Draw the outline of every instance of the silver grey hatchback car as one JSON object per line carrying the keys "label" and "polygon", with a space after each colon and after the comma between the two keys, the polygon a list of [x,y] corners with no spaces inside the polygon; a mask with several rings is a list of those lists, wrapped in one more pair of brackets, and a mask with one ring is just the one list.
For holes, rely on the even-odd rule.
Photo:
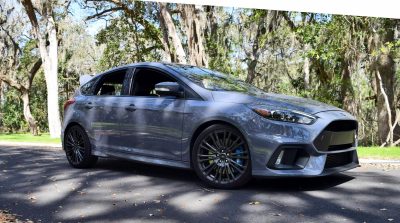
{"label": "silver grey hatchback car", "polygon": [[353,116],[338,108],[308,99],[265,92],[244,82],[218,72],[203,68],[187,65],[149,62],[129,65],[116,68],[95,76],[77,90],[73,98],[65,103],[62,137],[67,159],[72,166],[78,168],[87,168],[96,163],[98,157],[114,157],[161,165],[184,168],[192,168],[201,179],[211,186],[221,188],[233,188],[245,184],[253,176],[263,177],[280,176],[322,176],[358,167],[357,146],[357,122]]}

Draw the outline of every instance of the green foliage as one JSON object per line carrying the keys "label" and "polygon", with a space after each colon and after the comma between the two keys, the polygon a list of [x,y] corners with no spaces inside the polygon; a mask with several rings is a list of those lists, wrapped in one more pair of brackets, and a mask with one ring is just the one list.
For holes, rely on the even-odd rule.
{"label": "green foliage", "polygon": [[0,106],[0,130],[4,132],[12,132],[27,131],[27,125],[26,125],[22,110],[22,100],[20,99],[19,92],[13,88],[9,88],[5,93],[3,102]]}
{"label": "green foliage", "polygon": [[[20,92],[15,89],[8,87],[7,91],[5,91],[4,100],[0,107],[0,132],[22,132],[29,131],[28,125],[25,120],[23,113],[23,106]],[[30,95],[30,106],[33,117],[35,117],[39,128],[39,132],[48,132],[47,115],[47,94],[45,85],[44,76],[43,72],[40,72],[36,77],[33,82]]]}
{"label": "green foliage", "polygon": [[161,58],[161,54],[160,50],[162,47],[159,41],[160,32],[153,30],[155,29],[148,30],[143,28],[140,24],[136,23],[132,24],[126,16],[123,16],[112,20],[109,26],[99,32],[96,37],[99,45],[104,43],[105,48],[99,64],[101,70],[105,70],[114,67],[125,64],[144,61],[159,61]]}
{"label": "green foliage", "polygon": [[210,14],[212,9],[215,17],[215,24],[212,24],[212,27],[210,31],[205,33],[206,41],[206,48],[209,59],[208,67],[215,70],[235,76],[239,76],[243,71],[238,68],[232,60],[234,56],[234,50],[239,44],[238,39],[232,36],[232,32],[235,32],[234,21],[233,14],[226,11],[222,8],[216,7],[218,8],[210,8]]}

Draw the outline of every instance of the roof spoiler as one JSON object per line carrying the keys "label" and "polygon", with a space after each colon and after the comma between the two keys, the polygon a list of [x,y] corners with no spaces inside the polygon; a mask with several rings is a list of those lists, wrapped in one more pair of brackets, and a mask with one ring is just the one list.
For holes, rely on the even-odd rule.
{"label": "roof spoiler", "polygon": [[79,79],[80,86],[81,86],[85,84],[90,81],[93,77],[94,76],[90,75],[84,74],[86,75],[81,75]]}

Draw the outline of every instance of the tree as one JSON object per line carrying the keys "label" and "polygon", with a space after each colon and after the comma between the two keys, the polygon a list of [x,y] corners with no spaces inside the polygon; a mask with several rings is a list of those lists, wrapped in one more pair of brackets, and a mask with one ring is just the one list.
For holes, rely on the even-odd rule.
{"label": "tree", "polygon": [[36,121],[31,112],[30,105],[30,99],[29,95],[33,80],[34,77],[40,68],[42,63],[41,59],[36,57],[31,53],[32,49],[36,46],[35,42],[31,41],[24,43],[24,47],[22,50],[17,36],[24,30],[18,22],[24,19],[14,13],[14,8],[10,8],[6,10],[0,7],[0,50],[2,52],[2,56],[0,60],[0,81],[5,83],[20,92],[23,103],[23,114],[31,132],[34,136],[38,134],[38,130]]}
{"label": "tree", "polygon": [[220,7],[210,6],[205,6],[205,15],[207,19],[203,19],[206,23],[206,27],[204,33],[206,49],[206,53],[208,58],[208,67],[228,74],[236,74],[236,68],[235,64],[236,60],[232,60],[234,53],[233,49],[239,45],[238,36],[233,34],[237,33],[237,28],[234,19],[236,15],[237,10],[233,9],[228,12],[224,8]]}
{"label": "tree", "polygon": [[170,56],[171,62],[183,63],[187,63],[186,54],[183,48],[182,43],[178,35],[177,29],[173,21],[170,11],[167,6],[167,3],[163,3],[159,2],[158,4],[159,8],[159,12],[158,16],[160,23],[160,25],[163,35],[162,43],[163,42],[164,49]]}
{"label": "tree", "polygon": [[208,57],[206,53],[205,46],[205,40],[204,36],[206,25],[206,21],[205,14],[204,10],[202,6],[198,6],[186,4],[180,4],[179,7],[183,22],[184,22],[184,29],[187,36],[188,54],[188,60],[190,64],[194,65],[208,67]]}
{"label": "tree", "polygon": [[243,33],[243,48],[246,56],[244,59],[247,65],[247,73],[246,82],[252,83],[256,77],[256,68],[261,55],[269,46],[269,41],[273,41],[273,38],[270,38],[271,34],[277,29],[281,20],[281,15],[279,11],[274,11],[254,9],[255,10],[251,10],[251,14],[249,16],[245,10],[242,15],[242,19],[245,25],[239,29],[239,33]]}
{"label": "tree", "polygon": [[31,23],[33,36],[37,41],[40,54],[42,60],[46,83],[47,94],[48,121],[50,136],[53,137],[59,137],[61,132],[61,127],[58,95],[59,97],[58,88],[58,50],[57,29],[55,19],[55,11],[56,3],[52,0],[49,1],[43,0],[34,1],[35,5],[31,0],[22,0],[21,2]]}
{"label": "tree", "polygon": [[393,141],[400,137],[400,127],[392,126],[396,121],[395,91],[396,77],[396,65],[394,59],[394,51],[391,46],[393,46],[395,42],[395,33],[398,32],[398,21],[391,19],[381,19],[375,18],[370,20],[370,21],[365,28],[368,29],[368,49],[370,53],[371,73],[375,77],[377,101],[376,103],[378,112],[378,126],[379,142],[384,144],[393,145]]}
{"label": "tree", "polygon": [[[58,29],[60,34],[58,35],[59,41],[58,55],[59,59],[58,73],[59,79],[59,96],[62,101],[65,101],[72,97],[79,84],[79,77],[84,74],[95,74],[101,71],[101,69],[107,69],[111,66],[105,67],[101,66],[101,55],[102,57],[104,47],[100,46],[96,46],[96,42],[95,37],[89,34],[85,28],[85,26],[82,22],[74,21],[69,15],[58,22]],[[109,42],[113,42],[120,37],[120,42],[123,42],[124,33],[120,33],[119,37],[111,35],[107,36]],[[116,59],[113,61],[123,63],[127,61],[121,60],[111,57],[110,59]],[[126,57],[135,58],[132,54]],[[103,59],[109,55],[104,53]],[[121,64],[113,64],[114,67]]]}
{"label": "tree", "polygon": [[[206,29],[205,18],[205,14],[203,7],[181,4],[177,5],[160,2],[156,4],[149,2],[122,2],[114,0],[105,0],[99,1],[87,0],[84,7],[95,9],[96,13],[88,17],[89,19],[98,18],[103,18],[110,12],[124,12],[120,15],[130,19],[132,25],[139,24],[147,31],[144,32],[152,33],[153,37],[161,44],[166,56],[166,60],[178,63],[188,63],[200,66],[208,66],[208,58],[206,52],[206,43],[204,35],[204,30]],[[152,9],[156,13],[158,21],[156,22],[151,21],[151,16],[146,16],[146,7]],[[175,14],[180,16],[177,22],[174,16]],[[158,23],[159,28],[153,23]],[[180,31],[182,27],[183,32]]]}

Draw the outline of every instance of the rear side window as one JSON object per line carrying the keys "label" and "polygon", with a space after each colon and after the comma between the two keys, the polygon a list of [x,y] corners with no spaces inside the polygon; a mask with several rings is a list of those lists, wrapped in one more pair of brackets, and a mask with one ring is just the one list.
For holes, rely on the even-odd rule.
{"label": "rear side window", "polygon": [[126,69],[122,70],[121,70],[109,73],[102,76],[100,80],[97,84],[94,93],[94,95],[112,95],[117,96],[124,95],[123,92],[123,88],[127,71]]}
{"label": "rear side window", "polygon": [[94,78],[87,83],[81,86],[80,90],[81,92],[81,94],[86,95],[93,95],[93,92],[95,84],[98,79],[99,78]]}

